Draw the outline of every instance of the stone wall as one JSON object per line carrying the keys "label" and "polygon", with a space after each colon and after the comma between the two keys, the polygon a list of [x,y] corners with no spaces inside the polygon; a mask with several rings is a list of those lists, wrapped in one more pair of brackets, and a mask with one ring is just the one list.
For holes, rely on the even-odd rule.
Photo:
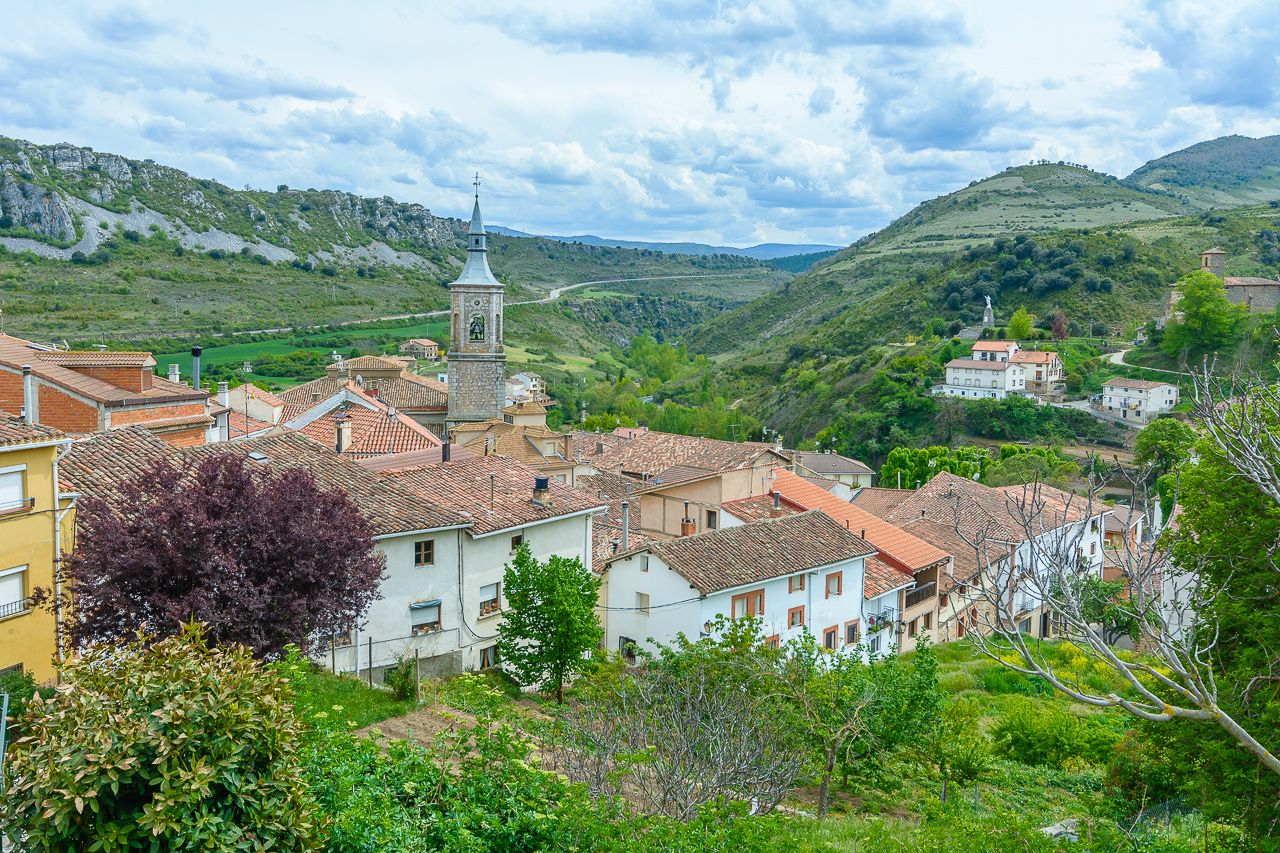
{"label": "stone wall", "polygon": [[505,355],[474,357],[459,354],[451,358],[449,363],[448,422],[453,423],[467,421],[476,421],[499,417],[505,400]]}
{"label": "stone wall", "polygon": [[1270,313],[1275,311],[1280,304],[1280,281],[1273,285],[1227,285],[1225,289],[1227,297],[1232,303],[1248,306],[1251,312],[1262,313]]}

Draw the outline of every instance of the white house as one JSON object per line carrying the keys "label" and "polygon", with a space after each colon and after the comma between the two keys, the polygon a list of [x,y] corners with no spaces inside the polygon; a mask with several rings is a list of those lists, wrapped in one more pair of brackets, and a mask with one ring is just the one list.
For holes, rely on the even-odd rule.
{"label": "white house", "polygon": [[1020,349],[1019,343],[1012,341],[976,341],[972,348],[972,360],[987,361],[1009,361]]}
{"label": "white house", "polygon": [[866,627],[862,593],[866,561],[876,550],[822,512],[809,511],[776,518],[751,522],[666,541],[653,541],[607,562],[609,617],[606,630],[607,646],[627,654],[632,648],[654,649],[657,643],[670,643],[680,632],[694,639],[708,634],[716,617],[758,616],[770,644],[783,643],[807,630],[827,649],[834,651],[863,642]]}
{"label": "white house", "polygon": [[1050,397],[1060,395],[1065,388],[1063,361],[1057,352],[1045,351],[1019,350],[1012,355],[1010,361],[1024,367],[1027,391],[1040,396]]}
{"label": "white house", "polygon": [[1102,411],[1115,417],[1140,423],[1147,423],[1163,413],[1170,411],[1179,401],[1179,388],[1169,383],[1123,378],[1115,378],[1104,383],[1101,404]]}
{"label": "white house", "polygon": [[933,388],[934,395],[958,397],[973,399],[1002,399],[1012,394],[1026,395],[1026,372],[1024,366],[1006,359],[992,358],[988,359],[953,359],[945,365],[946,373],[945,384]]}
{"label": "white house", "polygon": [[872,485],[873,470],[863,462],[828,451],[824,452],[808,451],[795,451],[790,454],[800,474],[838,482],[854,489]]}

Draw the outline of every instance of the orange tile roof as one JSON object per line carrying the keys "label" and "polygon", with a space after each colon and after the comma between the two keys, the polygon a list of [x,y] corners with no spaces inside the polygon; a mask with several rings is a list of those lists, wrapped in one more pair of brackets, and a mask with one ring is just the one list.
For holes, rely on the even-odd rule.
{"label": "orange tile roof", "polygon": [[[722,503],[721,509],[744,521],[755,521],[774,517],[773,494],[764,494]],[[794,514],[812,508],[803,506],[788,499],[779,492],[780,502],[780,514]]]}
{"label": "orange tile roof", "polygon": [[864,585],[863,598],[869,600],[896,589],[914,584],[914,579],[912,575],[905,573],[882,560],[878,556],[867,557],[864,566]]}
{"label": "orange tile roof", "polygon": [[[345,406],[345,414],[351,424],[351,443],[344,453],[353,457],[375,456],[416,451],[440,446],[443,442],[430,431],[400,412],[393,413],[384,405],[372,410],[359,405]],[[331,446],[335,443],[338,418],[344,413],[344,407],[338,406],[299,428],[299,432],[322,444]]]}
{"label": "orange tile roof", "polygon": [[228,411],[228,429],[229,437],[242,436],[263,431],[272,428],[273,425],[250,417],[241,412]]}
{"label": "orange tile roof", "polygon": [[972,347],[973,350],[984,351],[1007,351],[1012,347],[1016,346],[1015,342],[1009,341],[975,341]]}
{"label": "orange tile roof", "polygon": [[124,367],[153,368],[157,364],[151,353],[138,351],[128,352],[95,351],[54,351],[38,353],[40,360],[48,363],[69,367],[83,366],[88,367]]}
{"label": "orange tile roof", "polygon": [[949,558],[948,553],[861,508],[843,500],[783,468],[774,471],[773,489],[781,493],[783,497],[809,509],[821,509],[839,523],[866,539],[886,557],[907,571],[916,572]]}
{"label": "orange tile roof", "polygon": [[1011,362],[1016,363],[1051,364],[1054,361],[1059,359],[1059,353],[1051,351],[1037,351],[1021,350],[1011,355]]}
{"label": "orange tile roof", "polygon": [[19,416],[6,412],[0,411],[0,447],[50,441],[66,438],[64,434],[58,430],[50,427],[38,424],[28,424]]}
{"label": "orange tile roof", "polygon": [[[421,467],[441,462],[443,455],[443,445],[423,449],[393,454],[359,458],[354,460],[364,468],[377,473]],[[451,448],[451,458],[459,460],[475,458],[476,454],[465,448],[455,444]]]}
{"label": "orange tile roof", "polygon": [[285,402],[282,398],[252,383],[243,383],[240,387],[248,397],[259,400],[273,406],[284,406]]}
{"label": "orange tile roof", "polygon": [[[447,392],[441,383],[408,373],[402,373],[397,377],[372,379],[361,389],[365,394],[375,390],[378,399],[403,411],[412,412],[445,412],[447,408]],[[282,420],[289,421],[310,410],[318,403],[331,397],[348,384],[349,378],[332,373],[323,377],[281,392],[279,397],[285,404]]]}
{"label": "orange tile roof", "polygon": [[677,466],[695,467],[710,472],[722,472],[750,467],[762,456],[767,454],[777,461],[783,459],[770,444],[759,442],[734,442],[668,433],[647,431],[628,438],[606,443],[605,452],[592,457],[591,464],[595,467],[620,473],[652,476]]}

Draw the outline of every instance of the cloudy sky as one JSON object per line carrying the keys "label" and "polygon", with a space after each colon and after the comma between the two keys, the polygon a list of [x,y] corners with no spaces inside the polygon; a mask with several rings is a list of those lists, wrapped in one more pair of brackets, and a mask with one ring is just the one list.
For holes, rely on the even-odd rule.
{"label": "cloudy sky", "polygon": [[1070,4],[1015,0],[814,0],[630,0],[610,2],[268,2],[134,3],[25,3],[7,11],[0,49],[0,133],[46,143],[65,141],[170,165],[233,185],[327,187],[421,202],[440,215],[466,215],[471,173],[482,172],[487,220],[532,232],[748,244],[765,241],[848,243],[926,199],[1031,158],[1067,159],[1122,176],[1154,156],[1227,133],[1280,133],[1280,66],[1277,62],[1280,10],[1274,3],[1077,0]]}

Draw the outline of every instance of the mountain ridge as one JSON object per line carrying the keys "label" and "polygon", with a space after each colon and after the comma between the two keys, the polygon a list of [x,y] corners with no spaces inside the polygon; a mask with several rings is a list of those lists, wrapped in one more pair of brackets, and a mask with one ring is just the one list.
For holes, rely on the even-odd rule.
{"label": "mountain ridge", "polygon": [[559,242],[623,248],[642,249],[674,254],[692,254],[696,255],[727,254],[753,258],[757,260],[770,260],[798,255],[836,251],[844,247],[827,244],[797,244],[769,242],[746,247],[724,246],[693,242],[638,241],[606,238],[593,235],[564,236],[535,234],[501,226],[487,226],[491,231],[508,236],[545,239]]}

